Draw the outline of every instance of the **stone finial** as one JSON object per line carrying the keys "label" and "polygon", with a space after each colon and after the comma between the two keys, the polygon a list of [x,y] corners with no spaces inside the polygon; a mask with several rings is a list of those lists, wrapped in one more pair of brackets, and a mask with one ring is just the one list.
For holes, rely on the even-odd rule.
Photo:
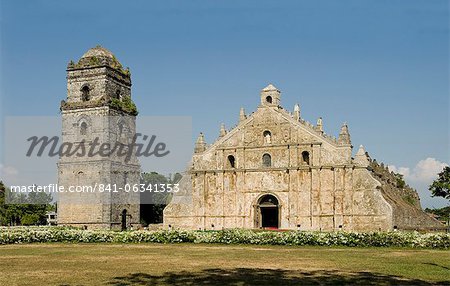
{"label": "stone finial", "polygon": [[294,112],[293,117],[294,115],[294,120],[299,121],[300,117],[300,107],[298,103],[294,105]]}
{"label": "stone finial", "polygon": [[323,133],[323,121],[322,117],[319,117],[317,121],[316,128],[318,131]]}
{"label": "stone finial", "polygon": [[219,137],[220,138],[226,135],[227,132],[226,131],[224,123],[222,123],[221,126],[220,130]]}
{"label": "stone finial", "polygon": [[356,154],[354,159],[354,163],[358,165],[358,166],[367,167],[369,166],[369,160],[366,154],[366,152],[362,144],[360,146]]}
{"label": "stone finial", "polygon": [[195,144],[195,148],[194,152],[196,153],[200,153],[206,150],[206,142],[205,142],[203,133],[200,133],[197,139]]}
{"label": "stone finial", "polygon": [[339,144],[346,145],[351,144],[351,141],[349,132],[347,123],[344,123],[341,128],[341,130],[339,134],[338,141]]}
{"label": "stone finial", "polygon": [[239,118],[239,120],[242,121],[246,119],[245,110],[242,106],[240,109]]}

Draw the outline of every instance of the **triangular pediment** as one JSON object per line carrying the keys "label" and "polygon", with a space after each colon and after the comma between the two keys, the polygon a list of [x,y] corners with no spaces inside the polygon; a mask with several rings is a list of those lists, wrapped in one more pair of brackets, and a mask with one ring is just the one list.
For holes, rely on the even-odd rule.
{"label": "triangular pediment", "polygon": [[260,107],[246,119],[241,122],[224,136],[220,138],[207,149],[221,148],[246,147],[255,147],[268,145],[304,144],[330,144],[335,145],[333,139],[325,136],[320,132],[314,129],[312,125],[304,121],[295,121],[291,114],[280,107],[272,108],[268,108]]}

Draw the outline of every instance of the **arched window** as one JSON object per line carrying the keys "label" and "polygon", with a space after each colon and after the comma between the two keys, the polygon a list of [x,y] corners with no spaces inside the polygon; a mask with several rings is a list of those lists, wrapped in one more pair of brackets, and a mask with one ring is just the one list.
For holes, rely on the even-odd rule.
{"label": "arched window", "polygon": [[270,104],[272,104],[272,97],[271,96],[267,96],[266,98],[266,102]]}
{"label": "arched window", "polygon": [[271,132],[267,130],[263,132],[264,142],[266,143],[271,143]]}
{"label": "arched window", "polygon": [[309,153],[310,152],[304,151],[302,153],[302,163],[308,165],[310,164],[310,160]]}
{"label": "arched window", "polygon": [[229,155],[227,158],[227,167],[231,168],[235,168],[235,157],[233,155]]}
{"label": "arched window", "polygon": [[270,167],[271,165],[271,158],[270,154],[266,154],[268,153],[264,154],[262,158],[262,162],[264,167]]}
{"label": "arched window", "polygon": [[80,134],[82,135],[86,135],[87,133],[87,129],[88,127],[86,122],[82,122],[80,126]]}
{"label": "arched window", "polygon": [[82,101],[89,101],[90,99],[90,90],[88,86],[86,85],[82,87],[81,92],[82,93],[81,96]]}

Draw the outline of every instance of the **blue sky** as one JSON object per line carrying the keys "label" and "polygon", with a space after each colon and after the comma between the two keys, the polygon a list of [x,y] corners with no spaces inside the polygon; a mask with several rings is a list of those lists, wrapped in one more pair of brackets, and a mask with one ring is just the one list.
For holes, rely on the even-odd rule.
{"label": "blue sky", "polygon": [[290,111],[298,101],[302,110],[302,117],[313,123],[322,115],[326,133],[337,135],[343,122],[348,122],[354,147],[363,144],[372,157],[391,165],[405,174],[409,183],[420,190],[423,206],[443,206],[445,201],[428,199],[426,188],[437,168],[450,162],[449,141],[449,20],[448,1],[250,1],[1,1],[1,121],[7,115],[59,115],[59,102],[66,97],[65,68],[70,59],[77,60],[86,50],[99,44],[111,50],[122,63],[132,69],[133,97],[142,115],[187,115],[193,118],[193,139],[202,130],[210,144],[217,136],[222,122],[228,127],[236,125],[241,105],[249,112],[255,110],[259,102],[259,90],[271,82],[282,91],[282,105]]}

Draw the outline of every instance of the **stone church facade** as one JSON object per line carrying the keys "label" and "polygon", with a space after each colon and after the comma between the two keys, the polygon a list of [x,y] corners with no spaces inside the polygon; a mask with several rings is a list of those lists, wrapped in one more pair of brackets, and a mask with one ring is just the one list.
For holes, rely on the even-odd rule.
{"label": "stone church facade", "polygon": [[399,188],[394,175],[370,158],[361,145],[354,158],[348,127],[344,123],[337,139],[324,133],[322,119],[318,120],[315,126],[301,118],[300,108],[297,104],[291,114],[280,106],[281,94],[272,84],[261,90],[259,106],[255,112],[247,116],[241,108],[238,125],[228,132],[222,125],[217,141],[208,146],[202,133],[198,138],[191,164],[180,182],[181,190],[164,210],[164,224],[168,227],[190,229],[260,228],[314,230],[332,231],[341,229],[363,231],[376,230],[441,228],[440,224],[422,211],[417,193],[409,187]]}
{"label": "stone church facade", "polygon": [[[125,70],[110,51],[98,46],[86,52],[78,62],[70,62],[67,68],[67,99],[61,102],[62,126],[62,144],[78,144],[84,140],[86,147],[97,139],[100,144],[105,143],[126,146],[135,133],[135,118],[137,111],[131,100],[131,80],[129,70]],[[131,185],[139,183],[140,167],[137,157],[133,156],[128,160],[115,153],[107,157],[97,154],[92,156],[88,154],[81,156],[62,156],[58,163],[58,184],[67,189],[71,186],[90,187],[98,186],[94,192],[67,192],[58,194],[58,224],[92,229],[96,228],[109,229],[126,229],[133,225],[139,224],[139,194],[123,192],[126,184]],[[102,184],[104,191],[100,190]]]}

